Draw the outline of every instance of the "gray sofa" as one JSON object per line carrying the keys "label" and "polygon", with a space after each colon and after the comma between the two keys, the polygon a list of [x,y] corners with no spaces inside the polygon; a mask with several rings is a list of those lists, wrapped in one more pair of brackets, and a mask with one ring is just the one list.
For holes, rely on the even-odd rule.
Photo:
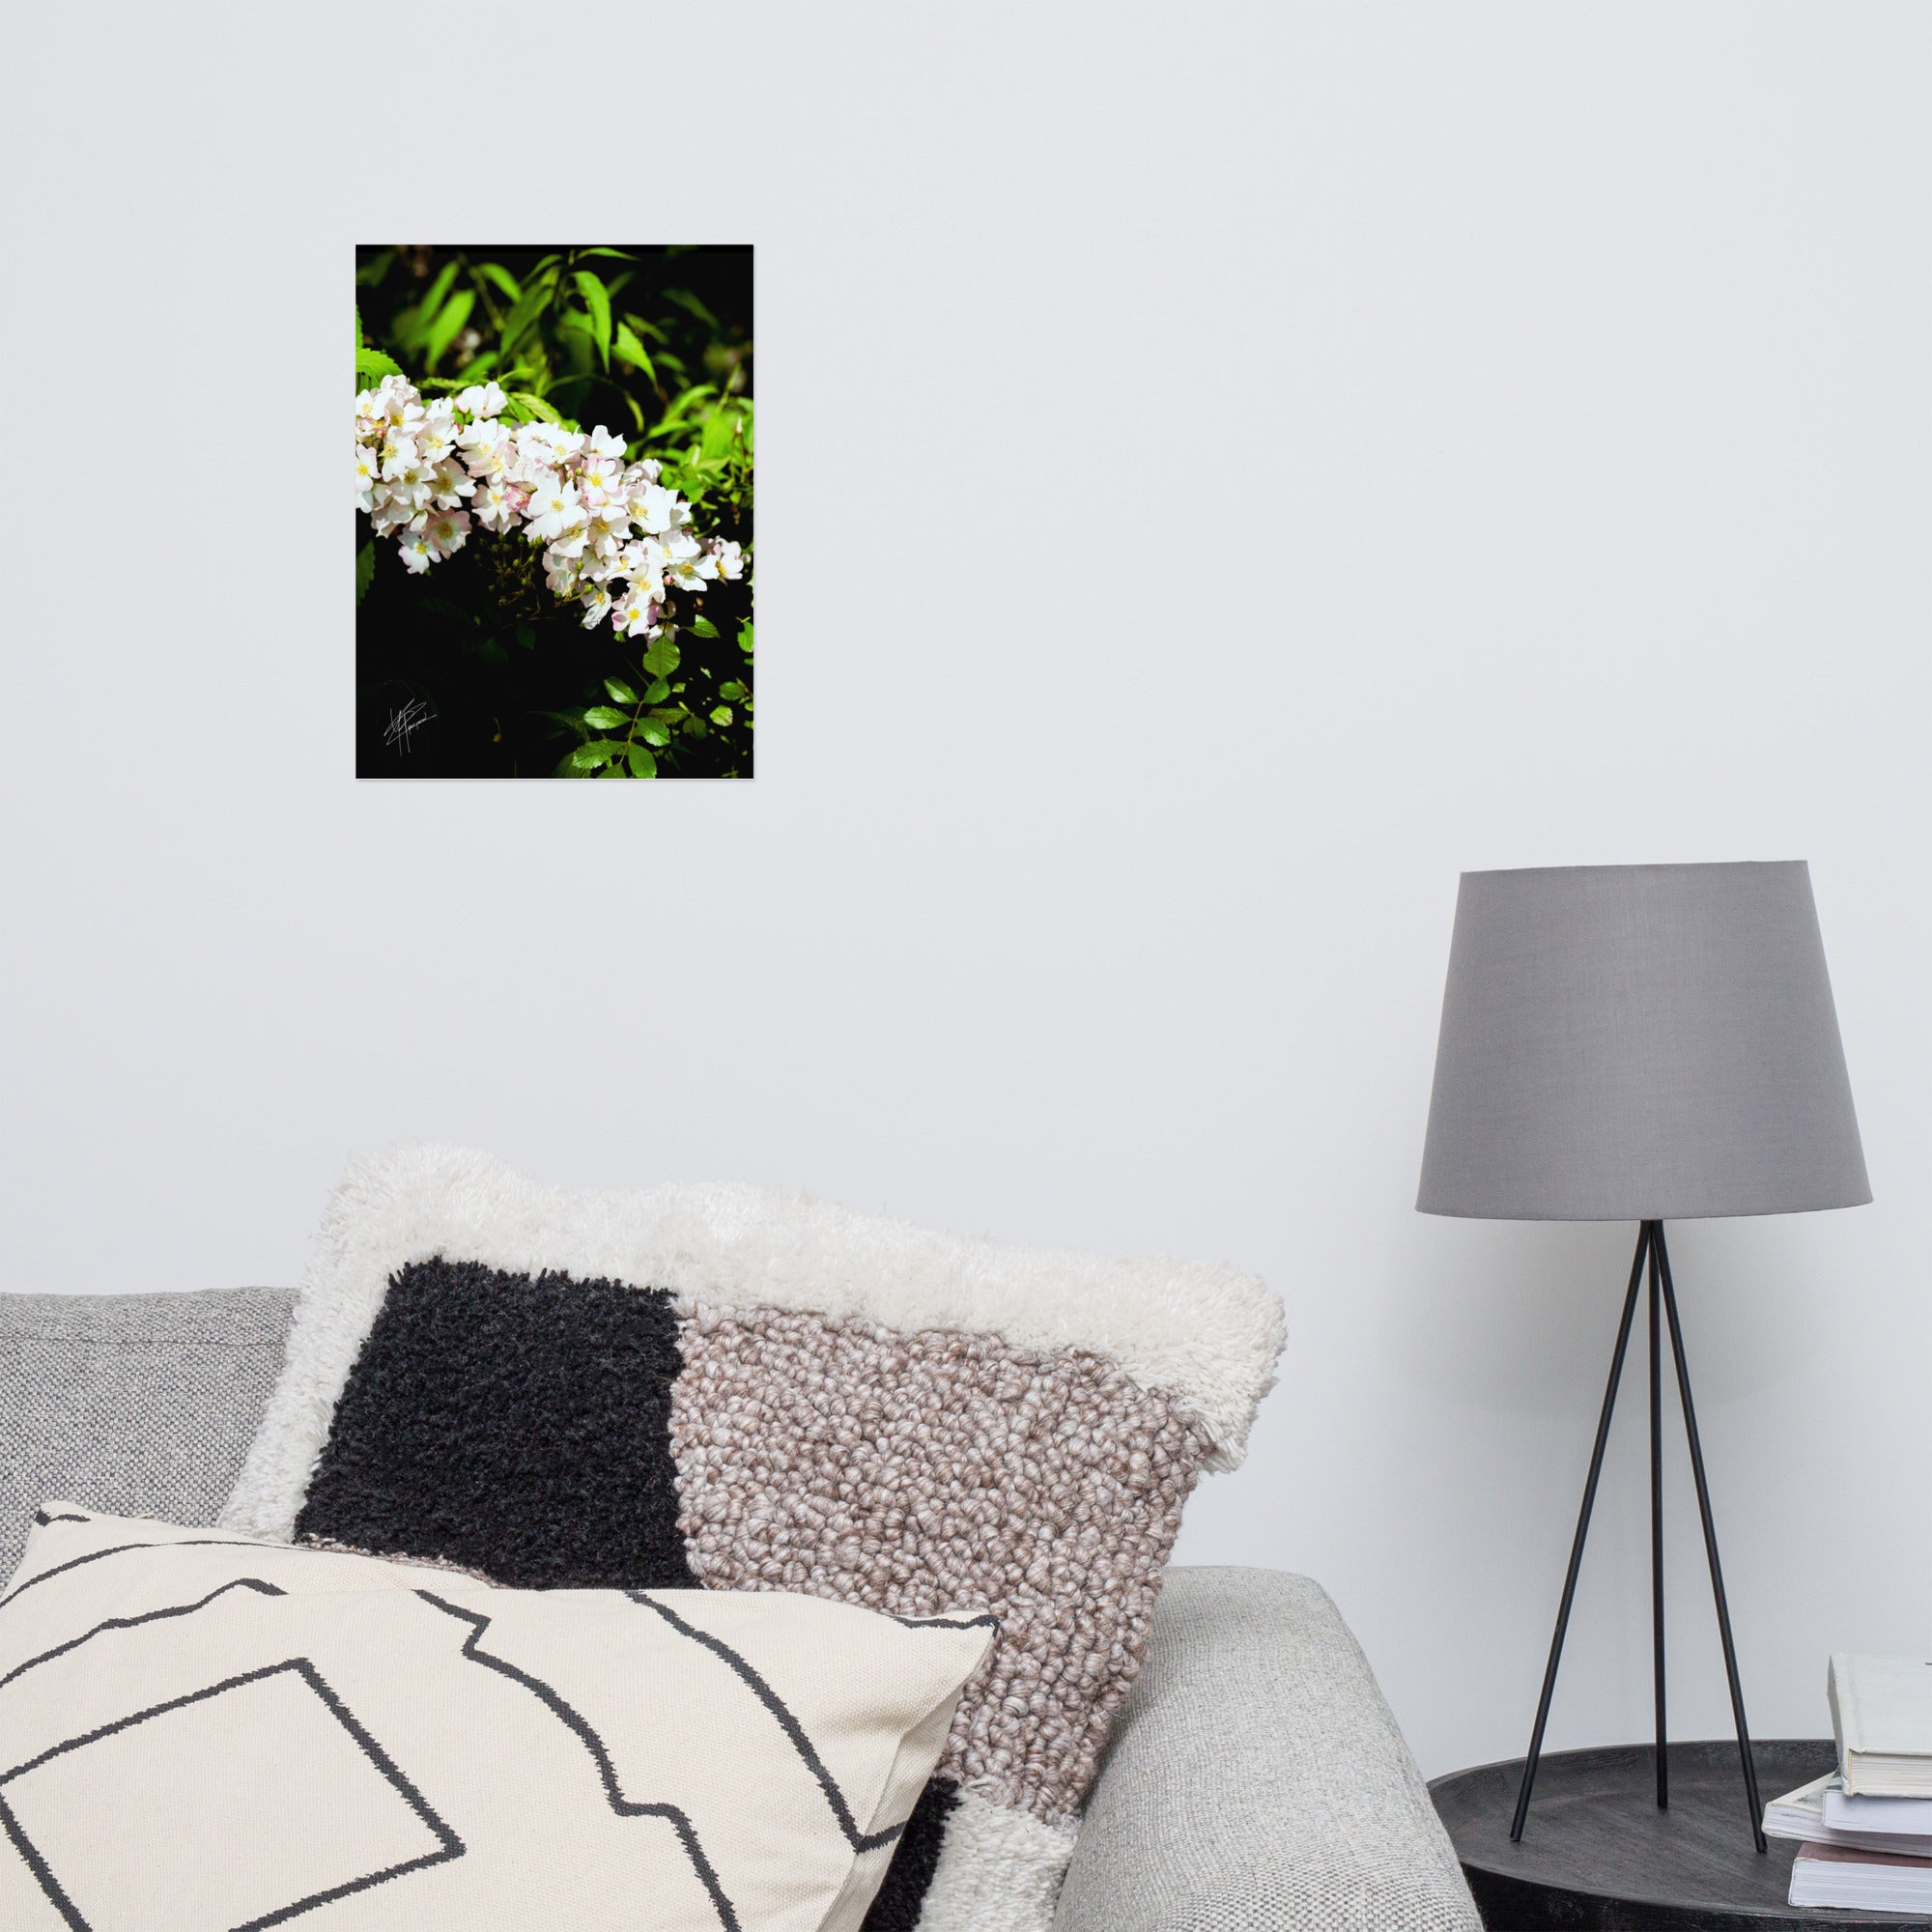
{"label": "gray sofa", "polygon": [[[1481,1924],[1448,1840],[1360,1650],[1321,1588],[1305,1578],[1261,1569],[1173,1567],[1153,1622],[1150,1660],[1117,1727],[1060,1900],[1056,1932],[1472,1932]],[[284,1291],[245,1290],[185,1294],[80,1297],[0,1294],[0,1577],[12,1573],[35,1507],[57,1496],[116,1513],[198,1523],[213,1520],[229,1490],[279,1366],[293,1296]]]}

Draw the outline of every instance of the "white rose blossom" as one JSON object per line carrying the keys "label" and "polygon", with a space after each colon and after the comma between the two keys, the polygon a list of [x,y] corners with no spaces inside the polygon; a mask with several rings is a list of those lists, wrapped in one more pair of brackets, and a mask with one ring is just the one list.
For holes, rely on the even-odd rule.
{"label": "white rose blossom", "polygon": [[492,477],[479,482],[472,503],[474,518],[479,526],[494,532],[505,532],[512,526],[516,514],[513,498],[520,494],[509,484],[499,477]]}
{"label": "white rose blossom", "polygon": [[497,416],[506,405],[507,397],[493,379],[482,385],[466,388],[454,398],[453,409],[478,418],[485,418]]}
{"label": "white rose blossom", "polygon": [[425,534],[439,560],[460,549],[467,540],[470,525],[469,513],[455,510],[441,510],[429,518],[425,526]]}
{"label": "white rose blossom", "polygon": [[653,459],[625,464],[625,441],[601,423],[587,434],[542,421],[510,426],[497,419],[509,400],[494,380],[426,403],[407,379],[394,374],[355,397],[356,504],[379,536],[396,536],[405,569],[418,575],[464,547],[473,526],[503,535],[519,528],[531,545],[543,545],[545,580],[558,601],[581,603],[586,629],[607,621],[626,637],[664,636],[667,586],[699,594],[712,582],[740,580],[747,562],[740,544],[696,534],[690,504],[661,482],[662,467]]}

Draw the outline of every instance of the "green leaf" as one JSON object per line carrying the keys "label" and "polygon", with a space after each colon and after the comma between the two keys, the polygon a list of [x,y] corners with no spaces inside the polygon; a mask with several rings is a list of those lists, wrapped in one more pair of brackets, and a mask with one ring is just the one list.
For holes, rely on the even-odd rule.
{"label": "green leaf", "polygon": [[513,304],[521,298],[521,287],[507,270],[497,263],[491,262],[475,265],[473,272],[480,278],[488,281],[507,297]]}
{"label": "green leaf", "polygon": [[682,427],[696,416],[703,408],[716,394],[715,385],[704,384],[686,388],[673,398],[653,435],[664,436]]}
{"label": "green leaf", "polygon": [[591,771],[611,762],[612,758],[623,754],[626,748],[617,742],[607,739],[598,739],[580,747],[570,754],[570,762],[580,771]]}
{"label": "green leaf", "polygon": [[429,330],[425,340],[425,357],[427,365],[433,368],[464,327],[476,299],[474,290],[463,289],[451,295]]}
{"label": "green leaf", "polygon": [[535,629],[526,622],[519,622],[514,629],[518,644],[526,649],[532,648],[536,640]]}
{"label": "green leaf", "polygon": [[635,742],[629,747],[628,761],[633,775],[639,779],[655,779],[657,775],[657,765],[654,755],[640,744]]}
{"label": "green leaf", "polygon": [[650,358],[638,336],[628,322],[618,322],[615,327],[613,340],[615,352],[619,358],[641,371],[647,379],[655,382],[655,371]]}
{"label": "green leaf", "polygon": [[684,309],[706,327],[714,336],[724,333],[717,319],[696,295],[689,290],[680,288],[664,290],[664,298]]}
{"label": "green leaf", "polygon": [[587,724],[600,730],[612,730],[622,727],[627,722],[624,713],[607,706],[593,706],[584,711],[584,720]]}
{"label": "green leaf", "polygon": [[668,696],[670,689],[668,678],[658,677],[651,683],[644,696],[643,702],[649,705],[660,705]]}
{"label": "green leaf", "polygon": [[741,624],[736,640],[741,650],[749,655],[753,652],[753,626],[752,622],[746,621]]}
{"label": "green leaf", "polygon": [[743,700],[748,695],[746,688],[743,684],[735,680],[724,682],[720,688],[720,696],[729,700]]}
{"label": "green leaf", "polygon": [[592,270],[579,269],[575,273],[575,282],[588,308],[592,330],[604,367],[609,367],[611,339],[611,317],[609,294],[602,279]]}
{"label": "green leaf", "polygon": [[355,573],[356,604],[359,606],[373,580],[375,557],[374,542],[373,538],[363,544],[356,553]]}
{"label": "green leaf", "polygon": [[729,456],[738,438],[738,418],[735,412],[717,409],[707,416],[702,430],[701,454],[706,462],[722,462]]}
{"label": "green leaf", "polygon": [[629,252],[607,246],[593,246],[579,249],[574,252],[580,257],[605,257],[633,262],[639,258]]}
{"label": "green leaf", "polygon": [[392,358],[379,351],[364,348],[357,351],[355,356],[355,369],[358,376],[368,376],[379,378],[389,375],[402,375],[402,369]]}
{"label": "green leaf", "polygon": [[621,680],[613,678],[606,678],[604,682],[607,691],[615,703],[635,706],[639,701],[637,695],[633,689]]}
{"label": "green leaf", "polygon": [[508,355],[522,336],[529,329],[545,305],[547,294],[542,286],[533,283],[526,287],[504,321],[500,341],[503,352]]}
{"label": "green leaf", "polygon": [[558,412],[545,400],[527,391],[515,391],[510,398],[522,407],[528,414],[555,424],[560,424],[562,419]]}
{"label": "green leaf", "polygon": [[360,320],[359,303],[355,306],[355,349],[359,352],[364,346],[363,331]]}
{"label": "green leaf", "polygon": [[727,726],[732,723],[733,715],[730,706],[722,704],[713,708],[709,715],[711,722],[718,726]]}
{"label": "green leaf", "polygon": [[715,625],[706,617],[699,615],[694,619],[688,628],[695,637],[705,639],[714,639],[721,636]]}
{"label": "green leaf", "polygon": [[637,726],[635,736],[652,747],[662,747],[669,743],[669,733],[664,724],[654,720],[642,720]]}
{"label": "green leaf", "polygon": [[423,377],[416,385],[422,391],[459,391],[480,382],[489,372],[495,358],[495,351],[481,351],[465,366],[462,374],[450,377]]}
{"label": "green leaf", "polygon": [[427,295],[415,311],[419,325],[426,326],[429,319],[436,316],[448,294],[459,270],[460,263],[453,259],[445,264],[433,282]]}
{"label": "green leaf", "polygon": [[668,638],[656,640],[644,654],[641,661],[645,668],[658,678],[667,678],[677,669],[681,661],[681,655],[677,645]]}

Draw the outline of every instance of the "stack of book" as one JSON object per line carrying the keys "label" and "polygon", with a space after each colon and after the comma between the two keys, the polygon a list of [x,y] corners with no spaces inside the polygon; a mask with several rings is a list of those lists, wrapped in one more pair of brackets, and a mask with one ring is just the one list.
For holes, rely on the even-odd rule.
{"label": "stack of book", "polygon": [[1764,1821],[1766,1834],[1801,1840],[1792,1870],[1789,1903],[1800,1906],[1907,1913],[1932,1910],[1932,1660],[1838,1655],[1831,1658],[1827,1681],[1838,1758],[1837,1770],[1768,1804]]}

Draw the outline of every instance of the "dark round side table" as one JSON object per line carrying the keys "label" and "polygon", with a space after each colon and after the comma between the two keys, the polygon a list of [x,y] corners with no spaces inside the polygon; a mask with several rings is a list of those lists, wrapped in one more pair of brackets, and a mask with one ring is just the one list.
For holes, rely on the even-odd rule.
{"label": "dark round side table", "polygon": [[[1795,1843],[1774,1837],[1762,1857],[1752,1849],[1735,1742],[1675,1743],[1668,1747],[1670,1808],[1656,1808],[1651,1746],[1617,1747],[1543,1755],[1522,1841],[1512,1844],[1508,1835],[1522,1760],[1493,1764],[1438,1777],[1430,1788],[1490,1932],[1765,1932],[1771,1927],[1882,1926],[1932,1932],[1932,1917],[1797,1909],[1786,1902]],[[1755,1741],[1758,1783],[1767,1803],[1822,1775],[1835,1762],[1833,1743],[1826,1741]]]}

